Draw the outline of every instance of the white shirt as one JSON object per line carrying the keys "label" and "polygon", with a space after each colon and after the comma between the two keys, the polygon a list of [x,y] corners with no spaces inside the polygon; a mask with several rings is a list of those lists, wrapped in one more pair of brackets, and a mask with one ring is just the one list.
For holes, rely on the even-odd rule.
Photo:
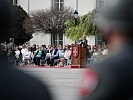
{"label": "white shirt", "polygon": [[30,51],[25,51],[23,55],[24,59],[28,59],[33,58],[33,53]]}
{"label": "white shirt", "polygon": [[66,59],[70,59],[72,53],[71,50],[66,50],[64,54],[64,58]]}
{"label": "white shirt", "polygon": [[59,55],[60,57],[63,52],[64,54],[64,50],[60,49],[57,51],[59,51]]}
{"label": "white shirt", "polygon": [[103,55],[108,55],[109,52],[108,49],[104,49],[102,52]]}
{"label": "white shirt", "polygon": [[16,58],[19,58],[20,52],[18,49],[16,52],[15,50],[15,54]]}
{"label": "white shirt", "polygon": [[22,48],[21,52],[23,56],[23,54],[27,51],[27,48]]}
{"label": "white shirt", "polygon": [[59,49],[57,52],[55,56],[54,54],[55,50],[53,48],[52,53],[51,57],[52,56],[53,57],[57,57],[59,54]]}

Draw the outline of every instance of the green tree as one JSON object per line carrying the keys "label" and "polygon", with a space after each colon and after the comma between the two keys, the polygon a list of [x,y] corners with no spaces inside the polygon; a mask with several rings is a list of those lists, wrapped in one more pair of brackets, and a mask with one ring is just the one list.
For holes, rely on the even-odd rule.
{"label": "green tree", "polygon": [[77,23],[77,25],[75,25],[74,19],[69,20],[66,25],[67,27],[65,32],[66,36],[67,36],[74,41],[76,41],[82,37],[82,35],[88,35],[86,36],[92,35],[96,35],[97,34],[97,30],[96,26],[93,21],[95,10],[91,12],[89,12],[89,13],[78,18]]}
{"label": "green tree", "polygon": [[29,16],[25,11],[24,9],[23,11],[23,8],[19,6],[14,6],[15,12],[15,14],[14,21],[15,19],[14,26],[11,31],[11,33],[9,33],[9,36],[13,38],[14,38],[16,46],[17,45],[19,45],[24,43],[30,40],[32,37],[33,30],[32,23]]}

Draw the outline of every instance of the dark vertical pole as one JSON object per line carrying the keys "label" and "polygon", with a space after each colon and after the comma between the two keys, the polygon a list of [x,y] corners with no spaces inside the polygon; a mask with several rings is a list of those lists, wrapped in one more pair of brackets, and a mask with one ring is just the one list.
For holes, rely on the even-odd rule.
{"label": "dark vertical pole", "polygon": [[77,24],[77,18],[75,18],[75,27]]}

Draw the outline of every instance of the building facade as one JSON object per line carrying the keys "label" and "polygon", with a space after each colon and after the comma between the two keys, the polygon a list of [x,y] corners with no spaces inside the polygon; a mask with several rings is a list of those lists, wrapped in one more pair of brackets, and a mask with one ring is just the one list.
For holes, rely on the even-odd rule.
{"label": "building facade", "polygon": [[[70,7],[75,10],[77,10],[80,16],[81,16],[88,13],[90,11],[94,10],[96,7],[96,2],[98,1],[94,0],[13,0],[13,4],[15,5],[19,5],[29,14],[33,11],[39,10],[42,9],[50,9],[63,10],[65,6],[66,7]],[[66,34],[58,34],[58,33],[55,35],[53,40],[51,42],[51,34],[46,34],[42,32],[38,32],[40,31],[33,33],[33,37],[30,41],[30,45],[36,44],[40,45],[45,44],[45,45],[54,44],[58,44],[56,45],[63,44],[61,45],[71,44],[75,42],[69,39],[69,38],[64,35]],[[88,37],[89,44],[91,45],[95,45],[95,37],[93,36],[89,36],[91,37]]]}

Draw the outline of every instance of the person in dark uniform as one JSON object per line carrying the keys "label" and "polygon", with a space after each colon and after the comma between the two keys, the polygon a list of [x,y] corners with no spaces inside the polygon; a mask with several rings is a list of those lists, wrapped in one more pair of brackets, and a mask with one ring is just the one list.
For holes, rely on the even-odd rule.
{"label": "person in dark uniform", "polygon": [[[6,55],[5,53],[2,46],[0,46],[0,100],[52,100],[51,94],[49,92],[46,85],[41,82],[37,79],[36,79],[31,76],[20,71],[14,67],[12,67],[10,63],[8,63],[7,53]],[[11,8],[10,4],[7,3],[7,0],[0,0],[0,42],[7,40],[8,36],[9,29],[11,24],[11,11],[10,13]]]}
{"label": "person in dark uniform", "polygon": [[110,53],[108,57],[99,63],[93,65],[85,72],[80,90],[81,96],[81,100],[133,100],[133,0],[104,0],[105,2],[103,9],[98,10],[96,16],[95,21],[98,27],[102,32],[108,44],[110,51]]}
{"label": "person in dark uniform", "polygon": [[79,44],[83,45],[82,46],[82,47],[87,48],[88,43],[87,45],[88,42],[86,38],[86,35],[84,35],[83,34],[82,39],[79,40],[78,43]]}

